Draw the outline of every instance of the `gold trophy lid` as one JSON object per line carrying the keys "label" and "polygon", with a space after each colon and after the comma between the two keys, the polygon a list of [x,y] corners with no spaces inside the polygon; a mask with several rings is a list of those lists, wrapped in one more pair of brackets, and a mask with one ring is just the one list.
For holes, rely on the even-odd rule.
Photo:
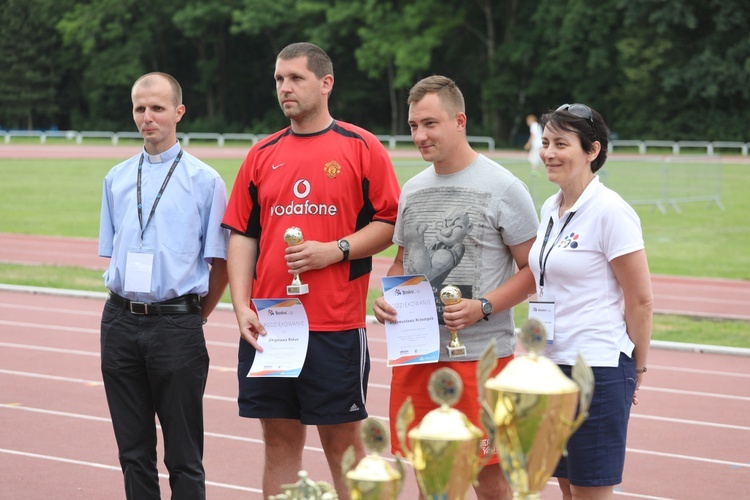
{"label": "gold trophy lid", "polygon": [[401,474],[394,470],[386,460],[381,457],[369,455],[360,460],[356,468],[347,472],[346,477],[351,480],[357,481],[386,482],[397,481],[401,478]]}
{"label": "gold trophy lid", "polygon": [[579,391],[579,386],[564,374],[554,362],[539,354],[546,344],[546,333],[544,325],[539,320],[532,318],[525,322],[521,329],[519,337],[523,346],[530,354],[515,358],[495,377],[487,381],[485,385],[488,389],[519,393],[540,394],[559,394],[574,393]]}
{"label": "gold trophy lid", "polygon": [[366,449],[373,453],[361,459],[357,466],[353,469],[346,472],[346,477],[351,480],[358,481],[381,482],[389,482],[398,481],[403,476],[400,472],[394,469],[386,459],[379,455],[387,448],[389,442],[387,429],[383,423],[376,419],[368,418],[363,424],[361,434]]}
{"label": "gold trophy lid", "polygon": [[431,399],[441,406],[427,413],[418,426],[407,433],[411,439],[424,440],[435,440],[460,441],[476,439],[484,435],[482,431],[470,422],[462,412],[450,407],[460,399],[463,389],[462,380],[454,370],[444,367],[435,371],[431,377],[428,388]]}

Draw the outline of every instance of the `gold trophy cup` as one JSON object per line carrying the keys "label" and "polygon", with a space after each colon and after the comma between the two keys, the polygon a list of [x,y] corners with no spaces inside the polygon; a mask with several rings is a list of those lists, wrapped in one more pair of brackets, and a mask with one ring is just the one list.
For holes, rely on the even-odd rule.
{"label": "gold trophy cup", "polygon": [[[459,303],[462,298],[462,294],[459,288],[452,285],[442,287],[440,294],[440,299],[444,305],[450,305]],[[451,339],[449,343],[446,347],[450,358],[455,357],[464,356],[467,354],[466,347],[462,345],[458,338],[458,331],[449,331],[451,335]]]}
{"label": "gold trophy cup", "polygon": [[331,484],[323,481],[314,481],[310,479],[306,471],[302,470],[298,472],[299,481],[293,484],[282,484],[281,486],[283,493],[276,495],[269,496],[267,500],[337,500],[338,497],[334,488]]}
{"label": "gold trophy cup", "polygon": [[[495,377],[487,381],[484,386],[489,394],[484,395],[485,412],[490,412],[494,420],[496,447],[500,455],[502,468],[517,499],[541,499],[540,493],[556,467],[570,437],[580,426],[587,416],[593,393],[594,379],[592,371],[580,355],[572,371],[572,380],[566,376],[554,362],[539,354],[546,344],[546,334],[544,324],[535,319],[530,319],[522,326],[520,339],[528,354],[514,359]],[[493,365],[497,360],[488,358],[495,350],[487,348],[479,364]]]}
{"label": "gold trophy cup", "polygon": [[404,477],[404,468],[402,462],[396,457],[396,468],[392,467],[388,461],[378,454],[385,450],[389,443],[388,431],[382,422],[373,418],[369,418],[363,423],[361,434],[366,448],[372,452],[366,456],[353,468],[355,457],[354,447],[350,447],[345,453],[342,462],[347,485],[352,500],[395,500],[403,487]]}
{"label": "gold trophy cup", "polygon": [[463,384],[458,374],[452,369],[445,367],[439,369],[433,373],[428,387],[431,399],[441,406],[429,412],[419,424],[408,432],[413,447],[410,451],[406,443],[407,431],[414,419],[414,408],[409,397],[399,411],[396,427],[401,448],[415,470],[419,487],[424,497],[430,500],[446,499],[450,500],[465,499],[471,484],[475,481],[480,468],[481,442],[483,438],[483,432],[471,423],[463,413],[451,407],[459,400],[463,389]]}
{"label": "gold trophy cup", "polygon": [[[309,287],[307,284],[303,284],[300,279],[299,274],[295,273],[291,284],[286,287],[288,295],[303,295],[309,293]],[[294,227],[289,227],[284,234],[284,239],[287,245],[290,246],[298,245],[304,241],[301,229]]]}

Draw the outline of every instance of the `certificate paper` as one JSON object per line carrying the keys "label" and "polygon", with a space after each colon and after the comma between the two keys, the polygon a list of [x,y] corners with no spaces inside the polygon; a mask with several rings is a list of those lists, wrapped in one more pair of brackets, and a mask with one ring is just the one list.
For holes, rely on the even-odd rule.
{"label": "certificate paper", "polygon": [[381,278],[385,299],[397,312],[397,322],[385,324],[387,347],[387,366],[394,366],[437,362],[439,358],[440,343],[437,313],[432,287],[424,275],[390,276]]}
{"label": "certificate paper", "polygon": [[254,360],[247,377],[297,377],[300,373],[306,357],[309,337],[309,324],[305,310],[299,299],[256,299],[252,301],[256,309],[260,321],[268,334],[259,336],[258,343],[263,348],[262,352],[256,352]]}

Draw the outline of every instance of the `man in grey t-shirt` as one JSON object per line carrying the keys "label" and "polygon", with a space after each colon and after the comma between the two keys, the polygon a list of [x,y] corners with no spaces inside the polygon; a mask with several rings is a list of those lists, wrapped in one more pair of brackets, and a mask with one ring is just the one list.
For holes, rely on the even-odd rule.
{"label": "man in grey t-shirt", "polygon": [[[526,186],[506,169],[473,150],[466,139],[466,118],[463,96],[452,80],[442,76],[431,76],[417,83],[409,93],[409,123],[413,139],[423,158],[433,164],[404,184],[399,202],[399,211],[393,241],[400,247],[388,275],[424,274],[433,286],[440,325],[441,353],[438,363],[394,366],[391,386],[390,411],[392,451],[400,452],[395,430],[398,411],[407,397],[411,397],[415,412],[414,425],[418,425],[424,415],[436,407],[427,394],[427,383],[434,370],[447,366],[457,371],[464,381],[464,393],[454,408],[463,412],[478,427],[480,410],[476,379],[477,361],[490,341],[495,338],[498,364],[493,376],[512,359],[516,344],[512,307],[526,299],[535,289],[533,277],[527,265],[529,250],[535,239],[538,226],[537,214]],[[475,491],[479,499],[509,499],[513,496],[495,454],[481,471]],[[396,311],[381,297],[375,301],[374,312],[379,322],[396,321]],[[456,304],[444,306],[438,297],[444,285],[454,285],[461,290],[462,300]],[[464,355],[451,357],[446,347],[450,341],[450,331],[460,331],[459,337],[466,350]],[[484,442],[483,454],[492,453],[492,444]]]}

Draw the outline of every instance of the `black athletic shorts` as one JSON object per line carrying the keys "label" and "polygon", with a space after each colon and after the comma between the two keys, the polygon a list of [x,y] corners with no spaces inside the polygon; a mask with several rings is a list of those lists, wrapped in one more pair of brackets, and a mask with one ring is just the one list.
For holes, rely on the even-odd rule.
{"label": "black athletic shorts", "polygon": [[370,365],[365,328],[337,332],[310,332],[307,354],[301,373],[298,378],[278,377],[247,377],[256,353],[255,349],[244,340],[240,339],[238,371],[239,390],[238,403],[240,416],[250,418],[280,418],[297,419],[307,425],[338,424],[367,419],[365,404]]}

